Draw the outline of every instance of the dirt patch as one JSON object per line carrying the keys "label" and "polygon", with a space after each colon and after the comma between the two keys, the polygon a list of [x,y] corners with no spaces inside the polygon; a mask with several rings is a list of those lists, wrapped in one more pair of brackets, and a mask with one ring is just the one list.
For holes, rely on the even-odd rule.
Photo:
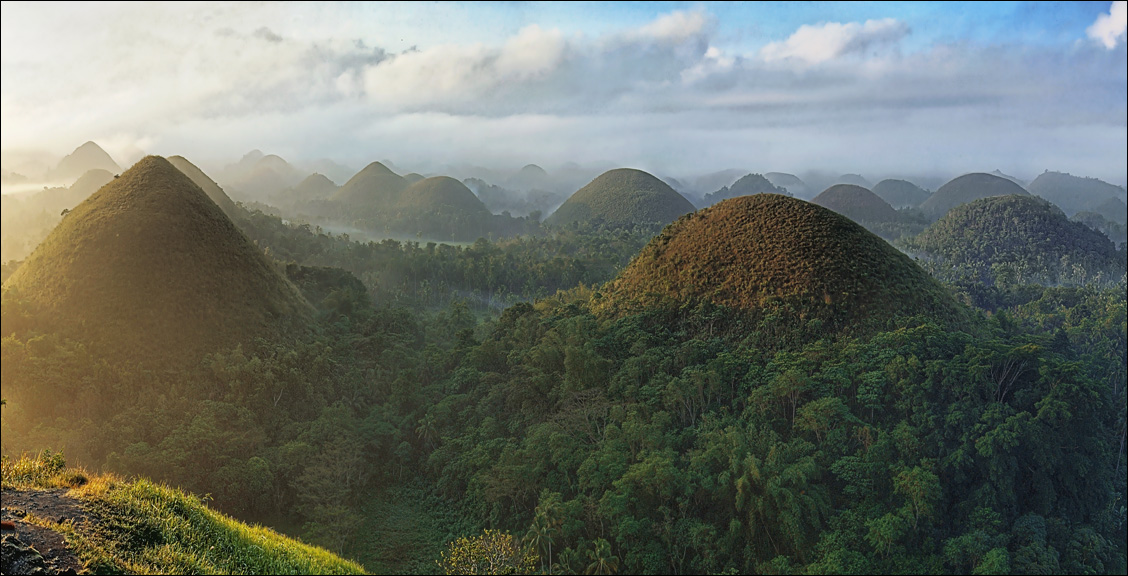
{"label": "dirt patch", "polygon": [[0,519],[13,522],[16,530],[3,532],[3,558],[1,571],[5,574],[75,574],[84,573],[85,565],[68,546],[63,535],[53,530],[27,522],[28,514],[53,522],[81,525],[91,522],[90,516],[84,511],[80,502],[65,495],[66,490],[30,491],[4,490],[0,492]]}

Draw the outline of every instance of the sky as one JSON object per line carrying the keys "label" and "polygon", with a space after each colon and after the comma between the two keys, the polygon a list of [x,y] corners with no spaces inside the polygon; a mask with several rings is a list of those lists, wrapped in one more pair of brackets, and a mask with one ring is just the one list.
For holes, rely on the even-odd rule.
{"label": "sky", "polygon": [[960,173],[998,169],[1029,180],[1048,168],[1125,184],[1128,152],[1128,67],[1125,2],[873,3],[775,2],[569,3],[2,3],[0,18],[0,139],[5,171],[28,166],[28,158],[58,158],[91,139],[124,165],[147,153],[185,156],[203,166],[223,166],[255,148],[296,162],[327,158],[356,167],[382,158],[423,172],[452,164],[477,164],[503,168],[535,163],[550,169],[568,162],[635,167],[666,175],[688,175],[729,168],[797,173],[813,169],[868,176]]}

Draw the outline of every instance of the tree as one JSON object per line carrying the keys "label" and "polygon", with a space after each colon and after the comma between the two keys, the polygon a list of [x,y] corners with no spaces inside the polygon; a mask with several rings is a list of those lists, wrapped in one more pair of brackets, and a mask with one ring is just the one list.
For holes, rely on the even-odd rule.
{"label": "tree", "polygon": [[450,543],[446,551],[441,554],[441,560],[435,561],[444,574],[451,575],[486,574],[491,575],[499,575],[531,573],[539,560],[537,553],[530,548],[519,545],[512,535],[505,531],[487,529],[480,535],[472,537],[462,537]]}
{"label": "tree", "polygon": [[602,538],[595,540],[595,546],[593,550],[589,550],[587,554],[590,561],[584,573],[591,575],[603,575],[612,574],[617,571],[619,564],[619,559],[612,554],[610,543]]}

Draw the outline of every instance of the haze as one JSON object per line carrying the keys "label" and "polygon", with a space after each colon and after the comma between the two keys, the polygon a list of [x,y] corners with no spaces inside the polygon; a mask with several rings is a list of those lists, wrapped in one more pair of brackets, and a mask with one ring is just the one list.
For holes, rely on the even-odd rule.
{"label": "haze", "polygon": [[568,162],[602,166],[629,166],[677,178],[731,168],[756,171],[860,173],[874,182],[886,175],[933,175],[939,178],[995,169],[1029,180],[1047,168],[1124,184],[1128,151],[1128,90],[1124,2],[945,4],[886,3],[841,5],[820,3],[444,4],[51,4],[3,3],[1,139],[4,170],[34,177],[84,141],[95,140],[125,168],[145,154],[184,155],[208,170],[227,165],[254,148],[298,162],[328,158],[358,169],[374,159],[389,159],[405,170],[435,173],[450,165],[469,164],[511,169],[533,162],[550,169]]}

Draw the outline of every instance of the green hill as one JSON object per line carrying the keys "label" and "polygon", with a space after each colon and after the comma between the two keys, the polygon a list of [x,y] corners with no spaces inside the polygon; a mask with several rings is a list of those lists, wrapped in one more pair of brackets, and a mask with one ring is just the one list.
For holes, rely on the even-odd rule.
{"label": "green hill", "polygon": [[898,221],[899,217],[896,211],[884,200],[869,190],[860,186],[849,184],[838,184],[828,188],[811,201],[815,204],[827,208],[845,216],[859,223],[885,223]]}
{"label": "green hill", "polygon": [[234,218],[238,212],[236,205],[218,184],[199,168],[182,156],[178,155],[166,158],[171,164],[191,179],[193,183],[200,187],[215,204],[220,207],[229,218]]}
{"label": "green hill", "polygon": [[937,220],[956,207],[983,198],[1010,195],[1028,195],[1027,191],[1011,180],[990,174],[980,173],[973,173],[963,175],[952,180],[942,186],[930,197],[920,205],[920,209],[932,220]]}
{"label": "green hill", "polygon": [[405,181],[409,186],[426,178],[420,174],[412,172],[408,174],[403,177]]}
{"label": "green hill", "polygon": [[39,321],[88,344],[95,351],[112,358],[138,360],[157,366],[196,362],[206,353],[229,348],[258,336],[278,336],[306,325],[311,309],[297,291],[200,188],[163,157],[148,156],[72,210],[3,286],[5,295],[23,299],[33,308]]}
{"label": "green hill", "polygon": [[944,289],[905,255],[849,219],[817,205],[779,195],[762,194],[731,199],[677,220],[651,241],[617,278],[604,287],[600,311],[613,314],[633,313],[654,306],[684,307],[706,302],[761,315],[764,309],[782,306],[792,320],[822,319],[840,327],[903,315],[927,314],[942,320],[963,320],[964,313]]}
{"label": "green hill", "polygon": [[12,518],[24,543],[54,555],[64,551],[50,548],[46,540],[52,532],[65,538],[64,549],[76,555],[78,561],[90,573],[165,574],[364,574],[364,567],[317,547],[305,544],[260,526],[250,526],[209,508],[196,496],[142,479],[128,480],[112,475],[90,476],[83,470],[66,468],[61,456],[47,453],[36,458],[4,459],[2,479],[6,511],[21,510],[26,515]]}
{"label": "green hill", "polygon": [[694,211],[694,205],[659,179],[643,171],[623,168],[606,172],[576,192],[547,219],[546,223],[560,227],[575,222],[587,223],[601,221],[614,226],[626,226],[649,223],[667,224],[682,215]]}
{"label": "green hill", "polygon": [[398,204],[402,193],[408,186],[407,181],[379,162],[373,162],[360,171],[334,193],[330,199],[345,214],[371,214]]}
{"label": "green hill", "polygon": [[323,199],[329,197],[338,190],[338,186],[325,175],[318,173],[314,173],[305,178],[293,188],[295,197],[309,200],[312,199]]}
{"label": "green hill", "polygon": [[[1029,192],[1052,202],[1069,215],[1082,211],[1093,211],[1101,214],[1114,222],[1114,214],[1104,212],[1098,208],[1109,199],[1121,199],[1125,197],[1125,190],[1121,188],[1095,178],[1082,178],[1066,173],[1046,171],[1033,180],[1028,187]],[[1120,208],[1119,213],[1120,219],[1124,219],[1124,209]]]}
{"label": "green hill", "polygon": [[1081,284],[1096,280],[1116,282],[1124,275],[1124,263],[1111,241],[1104,235],[1079,222],[1071,222],[1061,210],[1046,200],[1027,195],[1011,195],[980,199],[956,208],[908,243],[911,248],[920,252],[962,275],[971,275],[983,281],[1027,282]]}
{"label": "green hill", "polygon": [[896,179],[886,179],[875,185],[871,191],[894,208],[918,207],[931,196],[927,191],[908,181]]}
{"label": "green hill", "polygon": [[726,199],[748,195],[765,193],[791,195],[786,189],[777,187],[760,174],[747,174],[729,186],[720,189],[713,193],[707,194],[703,199],[701,206],[706,207]]}
{"label": "green hill", "polygon": [[441,176],[422,179],[413,184],[403,192],[398,205],[402,210],[422,214],[441,214],[490,215],[489,210],[467,186],[453,178]]}

